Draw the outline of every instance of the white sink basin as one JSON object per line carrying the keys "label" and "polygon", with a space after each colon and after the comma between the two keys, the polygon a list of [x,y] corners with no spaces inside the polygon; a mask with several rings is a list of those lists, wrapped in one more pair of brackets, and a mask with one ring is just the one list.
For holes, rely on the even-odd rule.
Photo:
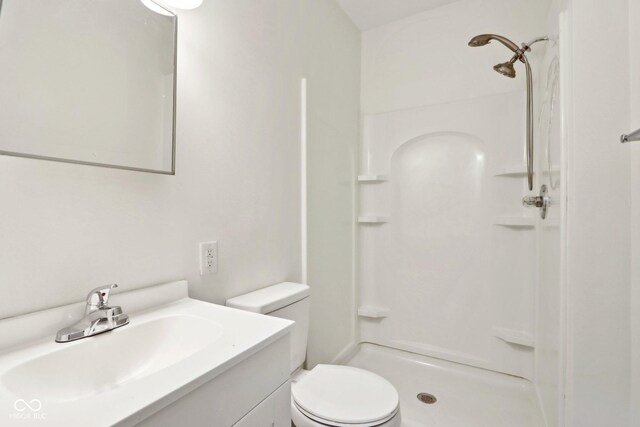
{"label": "white sink basin", "polygon": [[41,400],[56,402],[76,400],[87,396],[94,395],[116,388],[128,382],[154,373],[173,365],[198,352],[217,341],[222,336],[222,325],[206,319],[187,315],[172,315],[128,325],[110,336],[87,338],[75,345],[60,345],[59,350],[40,355],[16,366],[2,375],[1,382],[10,392],[20,396],[37,396]]}
{"label": "white sink basin", "polygon": [[28,335],[31,328],[51,327],[51,318],[65,323],[54,325],[55,330],[70,323],[68,314],[60,315],[64,307],[17,318],[0,321],[0,404],[16,411],[14,425],[41,425],[45,417],[47,426],[89,425],[96,426],[131,425],[193,390],[288,333],[294,322],[232,309],[187,298],[185,281],[167,285],[174,301],[156,301],[164,304],[132,312],[128,308],[146,308],[139,300],[125,295],[144,292],[137,291],[112,296],[115,305],[121,305],[125,313],[130,314],[130,323],[113,331],[68,343],[55,343],[55,332],[33,342],[16,344],[11,337]]}

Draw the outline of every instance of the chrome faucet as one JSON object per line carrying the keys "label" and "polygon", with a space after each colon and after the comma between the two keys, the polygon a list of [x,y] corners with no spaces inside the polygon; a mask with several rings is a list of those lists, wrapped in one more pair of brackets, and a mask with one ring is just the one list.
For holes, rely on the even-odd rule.
{"label": "chrome faucet", "polygon": [[112,330],[130,323],[128,315],[124,314],[120,306],[109,307],[108,302],[111,289],[116,288],[118,284],[113,284],[93,289],[87,296],[87,303],[85,311],[85,316],[78,322],[57,332],[55,341],[61,343],[68,342],[88,337]]}

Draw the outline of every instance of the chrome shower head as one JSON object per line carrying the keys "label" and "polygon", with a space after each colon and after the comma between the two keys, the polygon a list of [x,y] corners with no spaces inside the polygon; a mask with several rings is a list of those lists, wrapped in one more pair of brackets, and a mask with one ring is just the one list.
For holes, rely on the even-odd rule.
{"label": "chrome shower head", "polygon": [[501,63],[494,66],[493,69],[499,73],[507,77],[511,78],[515,78],[516,76],[516,72],[514,67],[513,62],[509,61],[510,62]]}

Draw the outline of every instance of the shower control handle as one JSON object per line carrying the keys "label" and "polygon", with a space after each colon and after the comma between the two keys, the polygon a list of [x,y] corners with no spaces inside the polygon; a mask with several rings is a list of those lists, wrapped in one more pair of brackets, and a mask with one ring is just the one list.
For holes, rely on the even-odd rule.
{"label": "shower control handle", "polygon": [[543,197],[539,196],[525,196],[522,201],[524,206],[529,207],[535,207],[539,208],[544,206],[544,201]]}
{"label": "shower control handle", "polygon": [[545,219],[546,217],[547,210],[550,204],[550,199],[547,194],[548,193],[546,185],[542,185],[538,196],[527,196],[523,197],[522,202],[523,206],[528,207],[535,207],[540,209],[540,215],[542,219]]}

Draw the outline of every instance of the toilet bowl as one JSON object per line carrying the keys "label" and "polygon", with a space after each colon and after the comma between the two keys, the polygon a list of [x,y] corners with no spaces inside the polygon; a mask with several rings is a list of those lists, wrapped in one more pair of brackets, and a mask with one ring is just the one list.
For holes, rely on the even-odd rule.
{"label": "toilet bowl", "polygon": [[324,427],[328,426],[341,427],[399,427],[401,423],[398,393],[391,383],[379,375],[362,369],[345,366],[320,364],[309,371],[300,369],[305,359],[308,334],[310,303],[310,287],[301,284],[285,282],[227,300],[227,306],[244,310],[292,320],[296,322],[291,335],[291,415],[293,424],[297,427]]}
{"label": "toilet bowl", "polygon": [[336,365],[318,365],[312,370],[295,375],[292,379],[292,396],[291,400],[292,420],[297,427],[333,426],[340,427],[352,426],[367,427],[381,426],[388,427],[400,427],[400,422],[398,394],[395,389],[388,381],[376,374],[362,369]]}

